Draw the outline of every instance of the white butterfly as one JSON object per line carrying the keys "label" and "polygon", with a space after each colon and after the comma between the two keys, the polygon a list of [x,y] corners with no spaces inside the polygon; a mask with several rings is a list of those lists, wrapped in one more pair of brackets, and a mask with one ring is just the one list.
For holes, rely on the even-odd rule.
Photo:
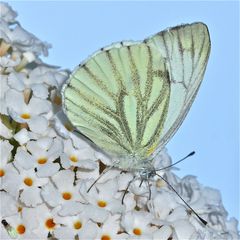
{"label": "white butterfly", "polygon": [[148,179],[153,171],[152,162],[157,149],[163,148],[179,127],[190,108],[202,81],[210,51],[210,40],[207,26],[202,23],[194,23],[179,26],[165,30],[150,37],[141,42],[121,42],[102,49],[94,54],[76,68],[64,86],[62,91],[64,112],[72,123],[79,131],[107,153],[114,159],[113,166],[121,169],[140,173],[141,179]]}

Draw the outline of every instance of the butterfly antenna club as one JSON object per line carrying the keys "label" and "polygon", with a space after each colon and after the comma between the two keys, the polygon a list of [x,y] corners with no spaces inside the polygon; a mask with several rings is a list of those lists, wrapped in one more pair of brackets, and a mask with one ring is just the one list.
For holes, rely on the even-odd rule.
{"label": "butterfly antenna club", "polygon": [[176,165],[190,157],[194,155],[195,153],[195,151],[192,151],[192,152],[188,154],[188,155],[174,163],[170,165],[159,169],[155,169],[155,171],[158,171],[167,169],[172,167]]}

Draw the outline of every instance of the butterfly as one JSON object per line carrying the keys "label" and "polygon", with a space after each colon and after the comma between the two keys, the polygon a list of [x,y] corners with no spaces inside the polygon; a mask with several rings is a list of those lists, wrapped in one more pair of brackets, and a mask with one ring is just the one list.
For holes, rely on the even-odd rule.
{"label": "butterfly", "polygon": [[78,131],[112,157],[114,166],[120,169],[139,173],[142,179],[147,179],[153,172],[153,160],[156,152],[164,147],[180,126],[189,110],[195,98],[203,78],[210,52],[210,39],[207,26],[199,22],[181,25],[160,32],[140,42],[126,41],[115,43],[96,52],[74,70],[62,89],[63,109],[68,118]]}

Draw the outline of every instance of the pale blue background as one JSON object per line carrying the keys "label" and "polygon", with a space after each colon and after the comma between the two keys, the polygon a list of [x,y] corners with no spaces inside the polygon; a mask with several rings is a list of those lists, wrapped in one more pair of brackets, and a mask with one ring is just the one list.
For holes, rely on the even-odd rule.
{"label": "pale blue background", "polygon": [[140,40],[165,28],[183,23],[189,23],[197,21],[203,21],[208,25],[212,43],[212,49],[207,69],[202,86],[190,112],[182,126],[167,146],[174,162],[193,150],[198,154],[179,165],[180,170],[178,174],[182,176],[189,174],[196,175],[201,183],[221,190],[224,204],[230,216],[234,216],[239,219],[239,136],[238,117],[239,101],[238,97],[239,83],[239,61],[238,57],[239,49],[238,3],[229,1],[223,2],[51,2],[10,2],[19,15],[18,19],[24,28],[33,33],[42,40],[48,41],[54,46],[50,51],[50,56],[45,60],[49,63],[72,69],[93,52],[101,47],[120,40]]}

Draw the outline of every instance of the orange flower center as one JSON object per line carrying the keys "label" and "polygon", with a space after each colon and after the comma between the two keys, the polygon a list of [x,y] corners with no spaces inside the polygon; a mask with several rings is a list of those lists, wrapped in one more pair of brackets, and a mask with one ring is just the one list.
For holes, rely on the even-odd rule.
{"label": "orange flower center", "polygon": [[134,234],[137,235],[141,235],[142,233],[141,229],[139,228],[134,228],[133,231]]}
{"label": "orange flower center", "polygon": [[0,169],[0,177],[3,177],[5,175],[5,171],[2,169]]}
{"label": "orange flower center", "polygon": [[32,186],[33,184],[33,180],[30,178],[26,178],[25,177],[24,182],[27,186]]}
{"label": "orange flower center", "polygon": [[49,229],[53,229],[55,226],[56,225],[53,219],[54,218],[50,218],[45,221],[45,226]]}
{"label": "orange flower center", "polygon": [[63,192],[62,195],[63,199],[66,200],[70,200],[72,198],[72,194],[68,192]]}
{"label": "orange flower center", "polygon": [[47,158],[43,157],[41,158],[40,158],[37,160],[38,164],[45,164],[47,162]]}
{"label": "orange flower center", "polygon": [[102,235],[101,240],[111,240],[111,237],[108,235]]}
{"label": "orange flower center", "polygon": [[16,229],[19,235],[20,234],[24,234],[26,229],[24,225],[20,224],[21,225],[18,225]]}
{"label": "orange flower center", "polygon": [[82,227],[82,223],[80,221],[76,221],[74,224],[74,229],[78,230],[79,229]]}
{"label": "orange flower center", "polygon": [[31,117],[29,113],[24,113],[20,115],[23,119],[30,119]]}
{"label": "orange flower center", "polygon": [[106,207],[107,203],[106,201],[100,200],[99,200],[97,204],[98,204],[98,206],[102,208]]}

